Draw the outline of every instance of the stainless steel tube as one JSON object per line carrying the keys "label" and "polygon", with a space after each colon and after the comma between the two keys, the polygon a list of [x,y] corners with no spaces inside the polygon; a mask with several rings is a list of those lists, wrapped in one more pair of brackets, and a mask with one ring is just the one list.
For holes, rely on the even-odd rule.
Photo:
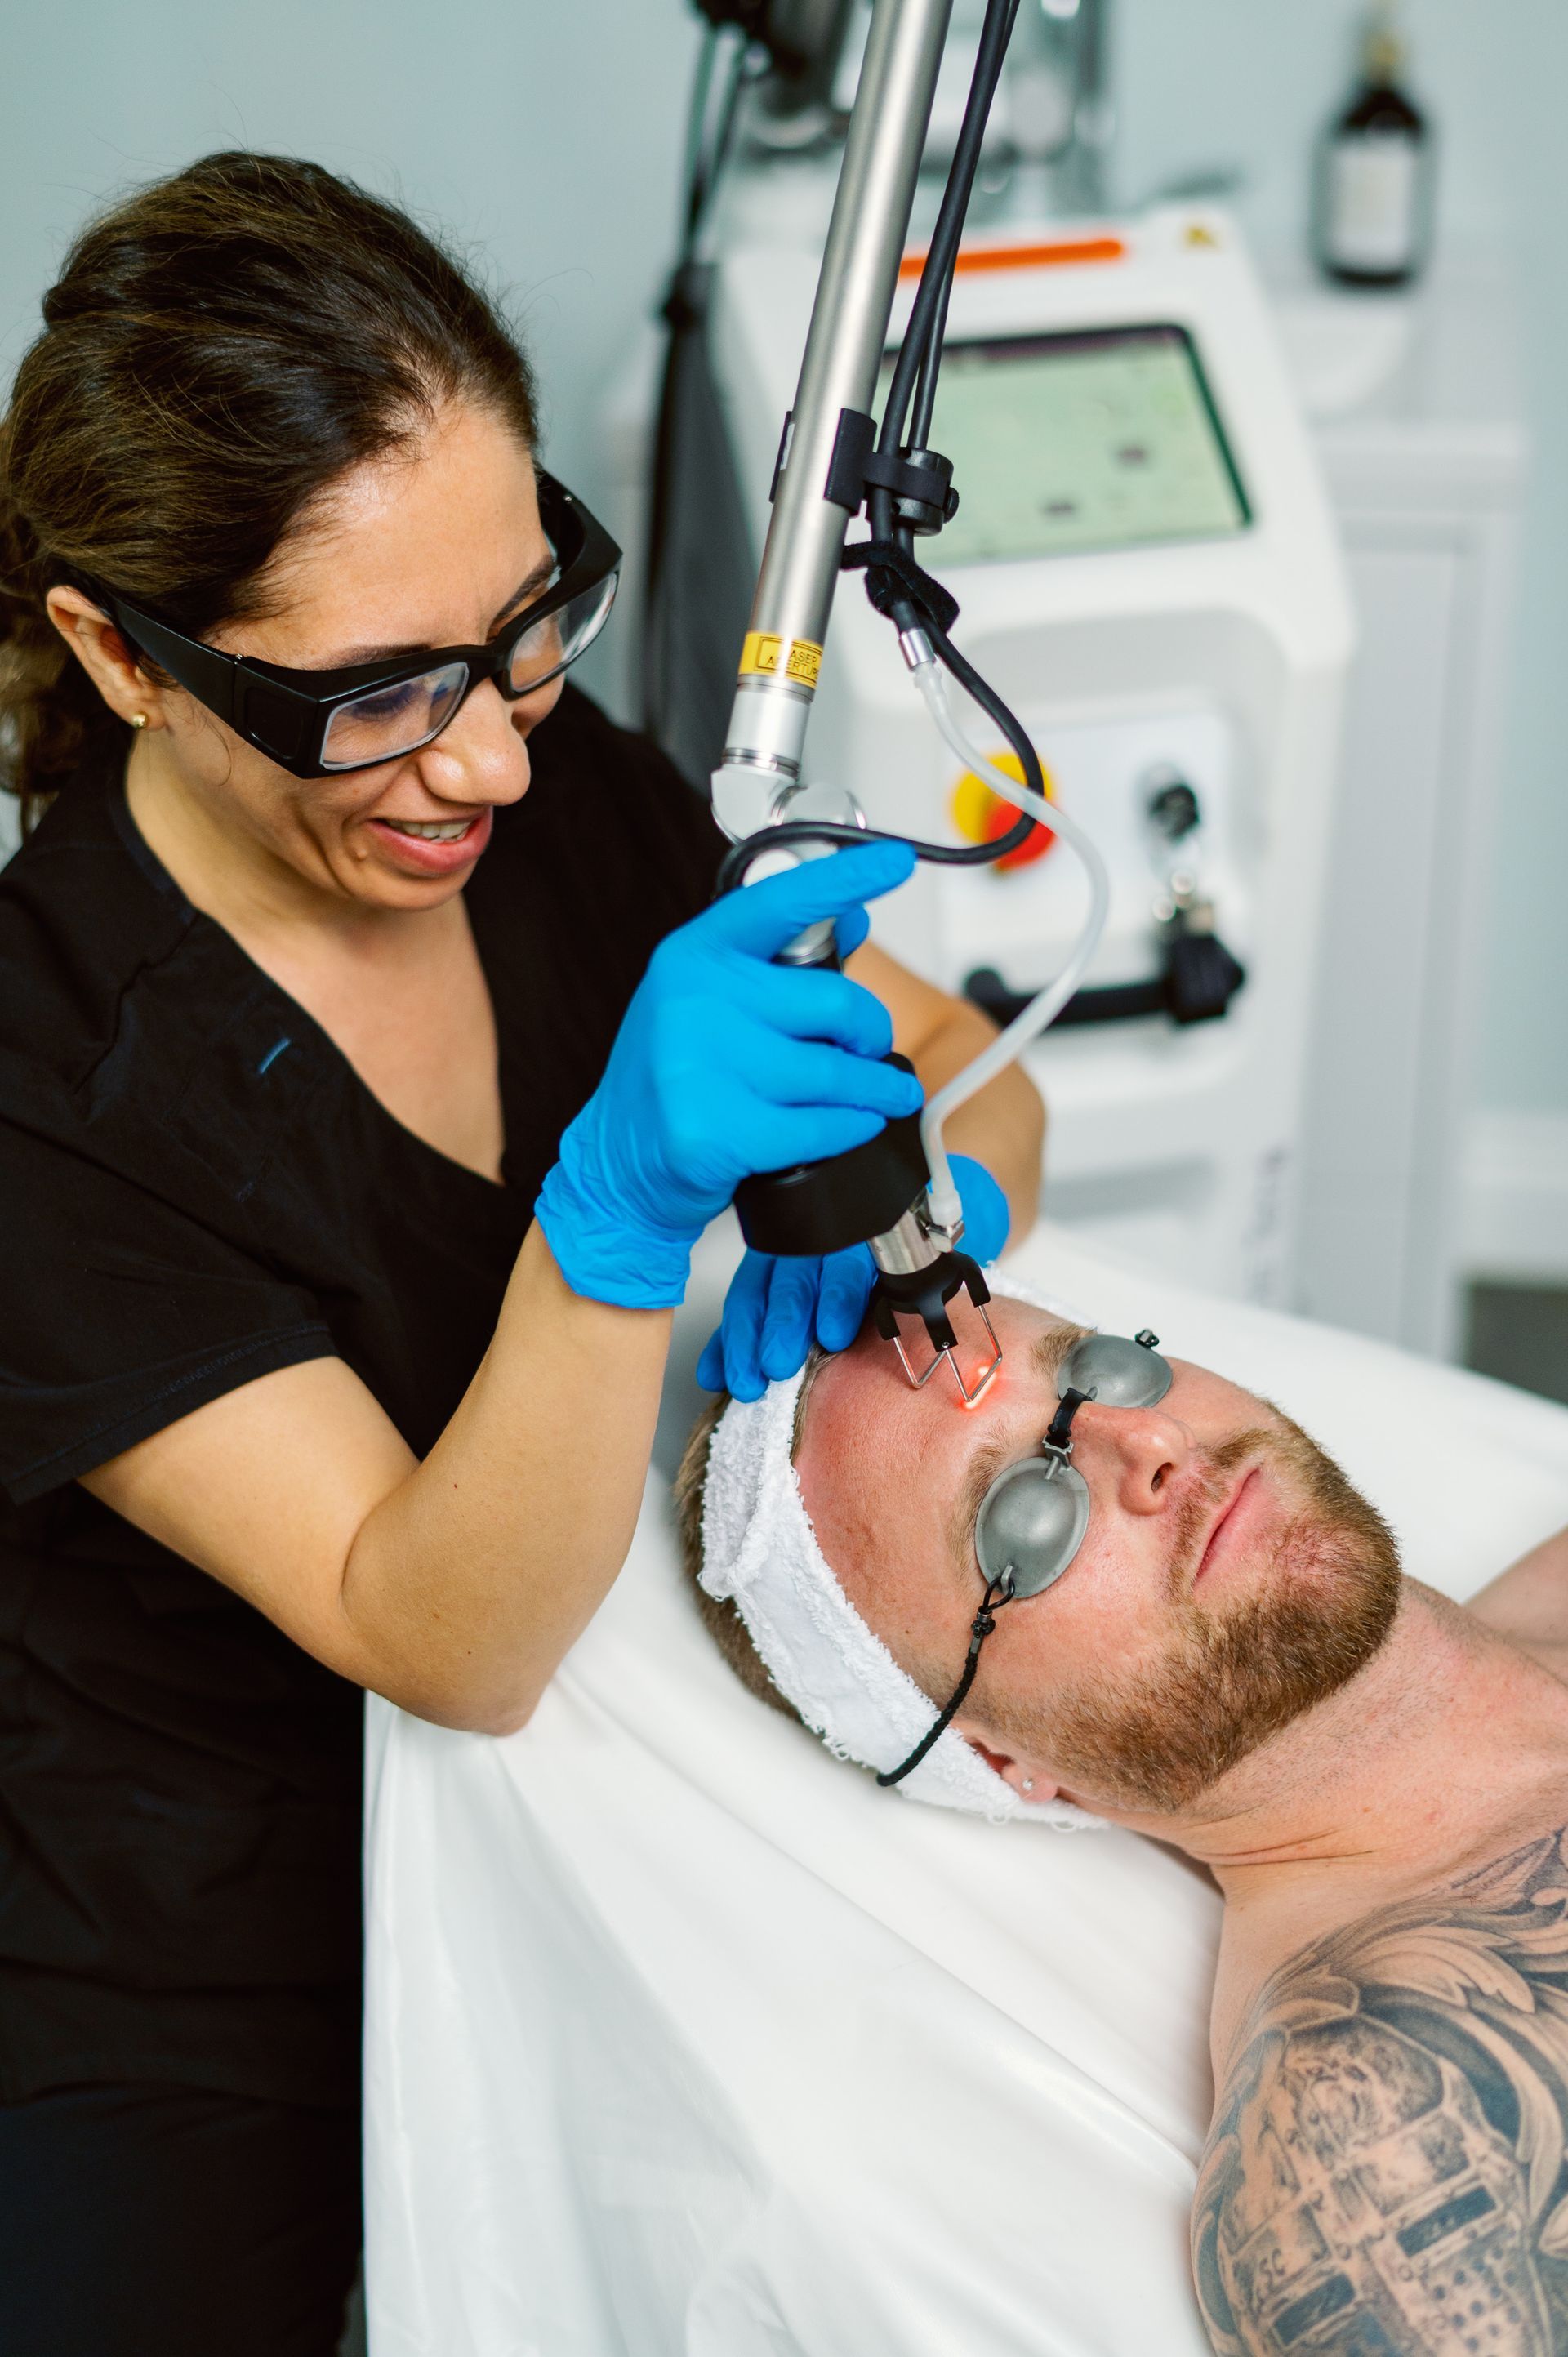
{"label": "stainless steel tube", "polygon": [[889,1275],[914,1275],[931,1267],[952,1248],[953,1238],[944,1233],[937,1238],[919,1215],[918,1204],[902,1216],[893,1228],[870,1241],[870,1249],[878,1270]]}
{"label": "stainless steel tube", "polygon": [[791,435],[769,524],[726,743],[725,763],[773,772],[784,780],[797,774],[848,521],[846,511],[824,497],[841,412],[870,409],[887,332],[952,0],[876,0],[848,135],[794,407]]}

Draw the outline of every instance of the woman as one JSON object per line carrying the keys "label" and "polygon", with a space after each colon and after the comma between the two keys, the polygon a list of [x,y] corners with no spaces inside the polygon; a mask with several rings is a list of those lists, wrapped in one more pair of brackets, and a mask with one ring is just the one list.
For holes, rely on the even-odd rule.
{"label": "woman", "polygon": [[[670,1327],[693,1239],[746,1172],[843,1149],[912,1103],[916,1084],[879,1060],[895,1038],[930,1088],[983,1043],[983,1020],[863,948],[850,979],[769,963],[802,924],[828,915],[862,940],[865,901],[908,874],[908,856],[871,845],[708,905],[720,844],[703,807],[661,759],[564,683],[609,608],[617,551],[576,500],[542,471],[529,368],[484,296],[409,220],[312,166],[230,154],[146,189],[86,231],[47,300],[0,444],[0,683],[12,785],[42,819],[0,882],[0,2341],[18,2357],[331,2352],[358,2254],[359,1688],[446,1724],[502,1734],[519,1727],[622,1565],[642,1491]],[[863,1259],[748,1268],[709,1361],[741,1388],[851,1336],[865,1297]],[[1029,1219],[1038,1179],[1039,1104],[1009,1075],[954,1124]],[[972,1231],[999,1246],[1007,1211],[983,1168],[961,1166]]]}

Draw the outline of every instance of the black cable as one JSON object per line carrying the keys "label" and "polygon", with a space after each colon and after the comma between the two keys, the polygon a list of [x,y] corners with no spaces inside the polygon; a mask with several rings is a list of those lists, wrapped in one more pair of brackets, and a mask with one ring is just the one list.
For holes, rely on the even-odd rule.
{"label": "black cable", "polygon": [[924,356],[908,432],[909,447],[917,448],[929,448],[938,378],[945,340],[952,283],[950,276],[943,291],[935,334]]}
{"label": "black cable", "polygon": [[686,182],[681,243],[671,272],[663,309],[668,331],[653,436],[653,449],[640,636],[643,726],[658,737],[667,716],[666,602],[660,595],[670,529],[669,508],[674,477],[677,382],[683,339],[702,331],[704,294],[697,255],[708,212],[730,155],[744,88],[753,77],[753,48],[745,38],[733,41],[729,72],[712,126],[714,81],[724,32],[715,23],[705,35],[699,58],[688,114],[684,167]]}
{"label": "black cable", "polygon": [[[709,109],[708,95],[715,57],[709,55],[699,64],[698,87],[701,93],[701,118],[697,114],[697,95],[693,101],[693,129],[696,135],[688,190],[684,239],[676,266],[677,274],[693,259],[706,215],[727,163],[738,118],[740,99],[746,83],[753,78],[752,48],[746,40],[735,41],[728,78],[720,101],[716,123],[707,143],[707,155],[702,154],[702,135]],[[716,32],[710,38],[714,53],[720,37]]]}
{"label": "black cable", "polygon": [[1006,17],[969,172],[956,235],[945,242],[940,298],[934,307],[908,433],[909,447],[922,448],[929,447],[937,388],[951,296],[974,180],[983,156],[983,136],[1019,10],[1020,0],[1007,0]]}
{"label": "black cable", "polygon": [[[1024,772],[1024,783],[1043,799],[1047,798],[1045,781],[1038,757],[1030,737],[993,686],[968,662],[943,630],[928,619],[922,625],[936,652],[959,683],[993,722],[1019,760]],[[998,858],[1026,840],[1028,825],[1036,823],[1024,812],[1017,828],[988,848]]]}
{"label": "black cable", "polygon": [[719,27],[710,25],[703,37],[689,106],[682,175],[684,207],[681,246],[676,267],[689,255],[701,216],[703,179],[703,156],[713,78],[720,40]]}
{"label": "black cable", "polygon": [[[734,845],[720,866],[715,889],[715,899],[742,884],[753,862],[764,853],[814,842],[851,847],[871,842],[906,843],[923,863],[953,866],[989,865],[1022,845],[1037,822],[1025,810],[1005,834],[983,845],[953,845],[931,843],[904,834],[828,821],[799,820],[768,826]],[[1026,730],[999,696],[936,626],[923,618],[920,622],[945,666],[985,712],[1007,739],[1024,770],[1026,782],[1044,798],[1044,780],[1038,758]]]}
{"label": "black cable", "polygon": [[[884,411],[877,446],[880,454],[897,456],[905,445],[905,425],[914,400],[919,420],[909,447],[924,447],[935,403],[940,349],[963,232],[988,122],[1020,0],[988,0],[968,97],[942,199]],[[896,522],[892,493],[874,487],[866,500],[873,537],[913,547],[910,527]],[[899,630],[911,629],[918,619],[913,607],[898,600],[891,615]]]}
{"label": "black cable", "polygon": [[1019,0],[988,0],[973,74],[940,205],[886,401],[877,447],[882,455],[897,455],[904,438],[904,428],[919,374],[944,307],[945,292],[954,274],[987,124]]}

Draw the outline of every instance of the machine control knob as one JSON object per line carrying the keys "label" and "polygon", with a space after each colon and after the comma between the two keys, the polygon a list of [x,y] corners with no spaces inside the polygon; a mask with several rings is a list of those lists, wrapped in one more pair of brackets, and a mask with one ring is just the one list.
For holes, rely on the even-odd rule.
{"label": "machine control knob", "polygon": [[1150,825],[1165,842],[1174,846],[1197,830],[1202,820],[1201,807],[1195,789],[1184,779],[1169,770],[1157,772],[1148,780],[1146,813]]}

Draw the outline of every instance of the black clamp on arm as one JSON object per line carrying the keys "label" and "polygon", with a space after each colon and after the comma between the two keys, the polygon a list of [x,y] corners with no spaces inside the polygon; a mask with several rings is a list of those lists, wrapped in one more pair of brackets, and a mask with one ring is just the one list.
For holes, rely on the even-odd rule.
{"label": "black clamp on arm", "polygon": [[[918,536],[935,533],[958,512],[959,497],[952,486],[952,462],[928,449],[907,449],[895,458],[875,450],[876,425],[870,415],[846,409],[841,412],[824,495],[853,516],[858,514],[871,489],[886,489],[893,494],[896,520]],[[841,556],[842,570],[865,569],[868,597],[875,610],[897,622],[896,605],[913,606],[943,633],[950,632],[960,612],[958,601],[894,540],[875,539],[847,544]],[[786,416],[769,497],[774,500],[792,445],[793,412]]]}
{"label": "black clamp on arm", "polygon": [[921,1270],[898,1274],[879,1270],[870,1303],[876,1329],[885,1340],[898,1341],[897,1317],[919,1317],[938,1354],[957,1349],[957,1338],[948,1313],[949,1305],[963,1291],[979,1309],[992,1298],[979,1266],[969,1255],[950,1249]]}
{"label": "black clamp on arm", "polygon": [[908,447],[893,456],[875,449],[876,425],[870,415],[845,409],[841,414],[823,496],[855,515],[871,489],[885,489],[893,495],[897,519],[919,536],[937,533],[958,513],[959,497],[952,486],[952,462],[933,450]]}
{"label": "black clamp on arm", "polygon": [[908,602],[930,619],[943,634],[950,632],[960,610],[958,600],[893,540],[868,540],[847,544],[842,553],[841,566],[843,570],[865,569],[867,597],[876,611],[896,621],[895,606]]}

